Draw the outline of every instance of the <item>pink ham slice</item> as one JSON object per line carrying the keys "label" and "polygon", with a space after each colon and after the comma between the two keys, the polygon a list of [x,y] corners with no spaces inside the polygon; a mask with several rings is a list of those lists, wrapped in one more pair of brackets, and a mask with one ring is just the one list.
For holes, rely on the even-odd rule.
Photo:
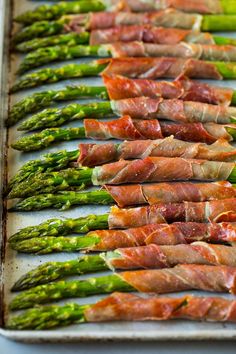
{"label": "pink ham slice", "polygon": [[203,202],[166,203],[156,204],[152,205],[126,209],[121,209],[115,206],[112,207],[108,219],[110,229],[125,229],[158,223],[170,223],[178,221],[185,222],[236,222],[236,198],[230,198],[230,199],[218,200]]}
{"label": "pink ham slice", "polygon": [[191,143],[182,141],[175,139],[174,140],[173,136],[163,139],[154,140],[126,141],[118,145],[113,143],[103,144],[79,144],[80,155],[79,156],[78,163],[83,166],[94,166],[123,159],[127,160],[130,159],[135,159],[139,158],[142,159],[149,156],[156,157],[181,157],[190,159],[202,159],[216,161],[235,161],[236,157],[236,149],[225,140],[219,140],[211,145],[207,145],[202,143]]}
{"label": "pink ham slice", "polygon": [[88,322],[126,321],[158,321],[174,319],[182,319],[206,321],[225,322],[236,322],[236,300],[231,300],[218,297],[198,297],[189,295],[177,298],[159,297],[161,298],[155,297],[143,298],[139,296],[131,294],[119,293],[116,292],[95,304],[85,310],[85,317]]}
{"label": "pink ham slice", "polygon": [[114,250],[119,248],[143,246],[151,244],[162,245],[167,245],[190,244],[196,241],[212,242],[217,243],[230,243],[236,241],[236,223],[228,223],[226,222],[220,223],[177,222],[172,224],[150,224],[124,230],[98,230],[89,232],[86,236],[95,236],[101,240],[89,250],[96,251],[105,251]]}
{"label": "pink ham slice", "polygon": [[233,96],[233,90],[229,88],[225,88],[217,86],[213,86],[203,83],[193,81],[184,76],[182,76],[172,82],[162,81],[157,81],[145,79],[131,79],[120,76],[111,77],[103,74],[103,80],[111,100],[118,100],[126,98],[142,97],[143,96],[155,98],[162,97],[166,99],[170,99],[177,98],[188,101],[197,101],[212,104],[218,104],[226,106],[230,106]]}

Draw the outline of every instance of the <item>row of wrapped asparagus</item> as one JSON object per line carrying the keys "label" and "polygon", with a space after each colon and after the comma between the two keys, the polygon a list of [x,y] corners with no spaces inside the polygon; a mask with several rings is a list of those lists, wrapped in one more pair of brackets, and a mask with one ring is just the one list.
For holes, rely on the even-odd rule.
{"label": "row of wrapped asparagus", "polygon": [[[66,251],[106,251],[64,262],[50,262],[40,266],[21,277],[13,287],[12,291],[25,290],[14,298],[9,306],[13,311],[60,299],[118,292],[94,305],[67,304],[63,306],[47,306],[31,309],[9,320],[8,327],[19,329],[43,329],[75,323],[112,320],[135,320],[183,318],[223,321],[235,321],[235,301],[212,297],[147,298],[122,293],[135,291],[160,294],[191,289],[235,293],[236,260],[234,251],[236,210],[234,185],[235,181],[235,151],[227,142],[235,138],[235,110],[227,105],[235,103],[235,93],[231,90],[193,82],[183,77],[173,83],[144,80],[139,78],[178,77],[181,73],[194,78],[235,79],[235,43],[233,39],[193,32],[192,27],[204,30],[233,30],[235,15],[221,15],[236,13],[236,3],[220,0],[212,8],[210,2],[200,0],[195,6],[172,1],[172,9],[163,9],[164,2],[124,1],[99,1],[81,1],[39,6],[36,10],[21,15],[16,20],[24,24],[32,24],[18,32],[14,40],[15,48],[21,51],[37,50],[26,56],[20,68],[20,72],[54,61],[71,59],[83,56],[120,56],[121,58],[40,70],[19,79],[12,91],[67,79],[86,76],[119,74],[140,80],[132,80],[119,77],[111,79],[105,78],[105,87],[72,86],[60,91],[43,91],[26,98],[14,106],[8,121],[10,126],[27,115],[59,101],[88,97],[112,100],[86,105],[72,104],[61,109],[47,109],[24,121],[18,129],[31,130],[59,126],[72,120],[88,117],[104,118],[113,115],[130,115],[108,123],[93,119],[84,121],[84,128],[49,129],[24,137],[14,144],[15,148],[25,151],[34,150],[47,146],[52,142],[88,137],[100,139],[115,138],[134,140],[118,144],[81,144],[80,150],[51,153],[43,159],[28,162],[10,182],[8,187],[9,197],[27,198],[15,205],[15,210],[32,210],[53,207],[67,208],[72,205],[117,203],[119,207],[143,205],[130,209],[112,208],[109,214],[89,216],[77,219],[49,220],[39,225],[25,228],[9,238],[10,247],[20,252],[41,254]],[[127,271],[84,280],[54,281],[70,275],[78,275],[110,269]],[[89,186],[109,184],[102,191],[77,192]],[[164,50],[171,58],[122,58],[126,56],[163,56]],[[122,44],[106,44],[112,41],[123,41],[129,31],[134,36]],[[226,180],[212,183],[169,182],[195,180],[199,181]],[[116,24],[136,26],[103,30]],[[173,120],[175,124],[158,122],[156,118]],[[141,13],[123,12],[99,12],[106,10],[136,11]],[[68,236],[72,233],[84,233],[90,231],[86,236]],[[168,34],[172,38],[170,43],[161,42]],[[170,30],[173,24],[182,30]],[[215,48],[215,44],[232,46]],[[124,183],[136,183],[128,186],[118,186]],[[184,40],[191,43],[187,45],[178,42]],[[199,308],[198,313],[192,310],[193,306]],[[147,181],[153,183],[145,185],[138,184]],[[227,107],[212,106],[220,103]],[[195,11],[204,15],[190,14]],[[101,35],[107,36],[104,43]],[[197,59],[214,60],[205,62]],[[157,25],[165,28],[154,29]]]}

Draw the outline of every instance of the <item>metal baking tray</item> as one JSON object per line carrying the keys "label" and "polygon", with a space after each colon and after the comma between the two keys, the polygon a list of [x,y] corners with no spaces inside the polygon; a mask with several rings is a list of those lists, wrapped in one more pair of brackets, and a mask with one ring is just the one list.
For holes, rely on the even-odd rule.
{"label": "metal baking tray", "polygon": [[[33,342],[53,341],[58,342],[104,340],[138,340],[142,341],[155,340],[195,340],[212,339],[216,340],[236,338],[236,324],[207,323],[184,321],[142,322],[126,322],[74,325],[59,329],[44,331],[14,331],[4,329],[4,321],[9,317],[7,306],[12,297],[9,289],[17,279],[24,273],[43,262],[51,260],[64,260],[78,257],[79,253],[56,254],[41,256],[18,254],[10,249],[6,241],[9,236],[21,228],[30,225],[35,225],[49,218],[78,217],[93,213],[99,214],[109,211],[108,207],[99,206],[93,207],[87,206],[79,207],[63,212],[51,210],[29,213],[7,213],[5,202],[2,202],[0,207],[1,227],[1,278],[0,306],[1,314],[0,319],[1,323],[0,334],[11,339],[20,341]],[[1,80],[0,85],[1,98],[0,111],[0,135],[1,153],[0,182],[2,187],[6,184],[7,178],[11,177],[28,160],[37,158],[44,153],[65,149],[71,150],[76,148],[77,141],[63,143],[41,152],[24,154],[19,153],[8,147],[20,134],[15,127],[8,130],[4,127],[4,121],[7,116],[9,107],[24,96],[38,90],[44,90],[46,86],[33,90],[28,90],[9,97],[7,93],[10,85],[15,79],[14,73],[19,64],[20,56],[9,55],[10,34],[12,23],[12,18],[21,12],[39,4],[25,0],[17,1],[0,0],[0,67]],[[65,86],[69,82],[98,85],[102,82],[98,77],[89,79],[78,79],[51,85],[50,88],[57,88]],[[94,303],[101,297],[93,296],[85,299],[70,299],[66,301],[78,301],[82,303]],[[226,82],[217,82],[217,85],[235,87],[235,80]],[[77,123],[70,123],[70,126],[81,124]],[[61,66],[61,62],[52,66]],[[197,295],[203,295],[203,292],[198,292]],[[96,276],[102,275],[98,272]],[[177,293],[170,296],[177,296]],[[221,295],[227,297],[231,295]]]}

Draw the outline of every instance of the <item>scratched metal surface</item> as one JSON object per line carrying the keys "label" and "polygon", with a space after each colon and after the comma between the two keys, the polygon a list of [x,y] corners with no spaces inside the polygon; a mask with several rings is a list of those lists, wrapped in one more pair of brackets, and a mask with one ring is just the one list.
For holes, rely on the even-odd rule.
{"label": "scratched metal surface", "polygon": [[[65,328],[46,331],[11,331],[0,328],[0,333],[7,337],[17,340],[30,342],[43,341],[53,341],[57,342],[61,341],[104,340],[121,340],[125,339],[134,340],[152,340],[183,339],[189,340],[194,339],[229,339],[236,338],[236,325],[228,324],[207,323],[184,321],[166,321],[168,322],[124,323],[82,324],[69,326]],[[6,320],[10,314],[7,312],[7,306],[12,297],[10,288],[19,277],[26,272],[36,266],[46,261],[55,260],[59,261],[72,259],[81,255],[78,253],[64,253],[40,256],[19,254],[11,250],[6,243],[4,258],[3,270],[4,296],[4,315]],[[92,213],[97,214],[105,213],[109,211],[109,207],[98,206],[94,207],[90,206],[85,206],[81,207],[76,207],[67,211],[48,210],[44,211],[27,213],[8,213],[7,218],[7,238],[21,228],[30,225],[35,225],[47,219],[57,217],[59,218],[84,216]],[[64,149],[72,150],[77,147],[78,141],[61,143],[43,151],[23,154],[9,148],[7,157],[8,173],[8,178],[14,175],[23,164],[31,159],[39,158],[44,153],[56,151]],[[40,91],[51,88],[61,88],[70,83],[93,85],[102,85],[101,78],[85,78],[83,79],[71,80],[56,84],[44,86],[33,90],[26,90],[12,96],[10,100],[11,105],[26,95],[30,94],[34,91]],[[8,7],[12,6],[14,16],[27,9],[32,8],[36,5],[32,2],[24,0],[19,1],[15,0],[14,6],[10,5],[7,0],[0,0],[3,10],[6,10],[6,14],[1,10],[2,19],[6,19],[6,24],[9,24]],[[12,55],[9,69],[6,60],[2,62],[2,72],[9,75],[4,75],[3,89],[6,90],[8,78],[12,84],[16,78],[15,73],[20,61],[20,56]],[[17,126],[9,130],[8,146],[19,137],[21,133],[17,132]],[[93,296],[85,299],[68,299],[67,302],[71,301],[81,303],[93,303],[102,297],[97,296]],[[217,82],[218,85],[233,87],[235,88],[235,81],[229,81],[225,82]],[[67,126],[75,126],[82,125],[82,122],[69,123]],[[105,273],[97,273],[87,276],[99,276]],[[7,116],[7,112],[5,108],[3,116]],[[59,67],[62,63],[51,65]],[[198,292],[197,295],[203,295],[203,292]],[[232,36],[231,32],[226,35]],[[88,277],[86,276],[79,278],[82,279]],[[223,296],[230,297],[230,295],[221,295]],[[177,296],[177,294],[173,294],[170,296]],[[216,82],[210,81],[215,85]],[[81,62],[79,59],[75,62]],[[12,204],[9,202],[8,207]]]}

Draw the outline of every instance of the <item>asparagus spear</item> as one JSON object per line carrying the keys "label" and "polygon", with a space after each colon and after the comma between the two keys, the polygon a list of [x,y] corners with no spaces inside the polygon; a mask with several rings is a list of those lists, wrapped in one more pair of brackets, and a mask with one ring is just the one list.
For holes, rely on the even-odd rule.
{"label": "asparagus spear", "polygon": [[94,97],[102,99],[109,99],[107,91],[105,87],[99,86],[72,85],[60,90],[50,90],[46,91],[38,92],[30,96],[25,97],[19,102],[14,105],[12,109],[6,122],[7,126],[14,125],[16,123],[28,113],[34,112],[42,108],[47,107],[54,103],[58,101],[74,100],[80,98]]}
{"label": "asparagus spear", "polygon": [[[86,205],[90,204],[101,205],[108,205],[114,202],[114,199],[110,195],[110,194],[103,190],[98,191],[94,191],[82,193],[79,193],[71,191],[66,192],[66,191],[59,192],[58,194],[40,194],[35,196],[29,197],[19,202],[13,207],[9,210],[14,211],[22,211],[41,210],[47,208],[54,208],[62,210],[66,210],[70,208],[74,205]],[[64,189],[71,188],[70,186],[59,186]],[[13,189],[10,194],[11,196],[13,193]]]}
{"label": "asparagus spear", "polygon": [[[43,190],[45,193],[49,193],[57,191],[64,191],[69,188],[82,189],[86,186],[92,186],[91,175],[92,170],[89,168],[69,168],[67,169],[56,172],[39,173],[16,185],[11,191],[9,196],[14,196],[19,195],[23,192],[24,195],[29,195],[34,190],[36,193]],[[61,195],[62,198],[60,202],[63,204],[63,195]],[[24,187],[26,191],[21,190],[22,187]]]}
{"label": "asparagus spear", "polygon": [[[38,210],[49,207],[49,206],[69,208],[71,205],[88,203],[89,202],[98,202],[102,204],[105,202],[112,202],[112,200],[105,196],[102,192],[100,198],[99,194],[92,194],[64,193],[57,195],[47,195],[46,193],[54,193],[58,191],[64,191],[75,188],[82,189],[87,186],[92,186],[100,167],[90,168],[85,167],[79,169],[75,168],[47,173],[40,173],[16,185],[11,191],[8,198],[23,198],[28,196],[32,196],[16,204],[13,210]],[[236,167],[234,167],[228,178],[228,182],[235,183],[236,181]],[[219,166],[223,163],[214,161],[213,164],[218,164]],[[212,176],[210,173],[208,179],[212,181]],[[38,196],[34,194],[39,194],[44,192],[45,193]],[[227,166],[228,162],[224,162],[225,166]],[[207,176],[205,173],[205,180],[207,180]],[[210,166],[212,162],[207,162]],[[106,184],[110,182],[102,182]],[[125,182],[128,183],[128,178]]]}
{"label": "asparagus spear", "polygon": [[84,315],[84,310],[90,306],[86,305],[79,305],[75,303],[71,303],[61,306],[40,306],[36,308],[26,311],[22,314],[10,319],[7,325],[8,329],[15,329],[19,330],[28,329],[36,329],[40,330],[53,328],[57,326],[65,326],[74,323],[81,323],[86,322]]}
{"label": "asparagus spear", "polygon": [[47,283],[56,280],[65,276],[74,275],[79,275],[106,270],[109,269],[104,259],[99,255],[93,255],[91,256],[86,256],[80,257],[76,259],[63,262],[47,262],[36,268],[24,275],[16,282],[12,288],[12,291],[17,291],[29,288],[39,284]]}
{"label": "asparagus spear", "polygon": [[15,21],[21,23],[26,24],[30,24],[39,21],[46,20],[57,19],[64,15],[69,14],[76,14],[90,12],[104,11],[106,7],[101,0],[91,0],[89,1],[65,2],[60,2],[55,5],[43,5],[38,7],[34,10],[25,12],[15,18]]}
{"label": "asparagus spear", "polygon": [[[15,46],[15,49],[21,52],[27,52],[39,49],[40,48],[58,45],[63,45],[72,46],[80,44],[88,44],[90,35],[89,32],[84,31],[80,33],[78,33],[74,32],[56,35],[43,38],[38,38],[23,42]],[[219,44],[230,44],[234,45],[235,41],[236,40],[232,39],[218,36],[217,38],[219,37],[218,42],[219,40]],[[227,42],[228,43],[224,43],[224,38]]]}
{"label": "asparagus spear", "polygon": [[8,187],[9,192],[13,187],[13,186],[18,184],[33,176],[37,173],[49,172],[62,169],[68,167],[70,162],[76,161],[79,156],[79,150],[75,150],[73,151],[61,151],[54,153],[50,153],[43,156],[43,159],[39,160],[32,160],[28,162],[24,165],[22,167],[19,171],[9,182]]}
{"label": "asparagus spear", "polygon": [[[53,46],[60,45],[74,46],[80,44],[89,44],[89,40],[90,36],[89,32],[84,31],[80,33],[71,32],[47,37],[37,38],[27,41],[15,45],[15,49],[21,52],[28,52],[36,50],[41,48]],[[211,35],[212,39],[215,44],[220,45],[236,45],[236,39],[221,36]]]}
{"label": "asparagus spear", "polygon": [[27,71],[32,69],[54,61],[61,61],[68,60],[76,58],[96,56],[101,57],[112,57],[112,52],[108,45],[96,45],[92,46],[88,45],[77,45],[73,46],[63,45],[41,48],[37,50],[26,55],[21,63],[17,73],[21,74]]}
{"label": "asparagus spear", "polygon": [[100,229],[104,229],[108,228],[108,213],[103,215],[89,215],[85,217],[81,217],[76,219],[50,219],[38,225],[24,228],[10,237],[8,241],[12,244],[21,241],[33,238],[49,236],[53,236],[56,237],[60,235],[67,235],[73,233],[86,233],[92,230]]}
{"label": "asparagus spear", "polygon": [[72,297],[84,297],[99,294],[103,294],[110,293],[114,291],[129,292],[136,291],[132,286],[125,281],[117,274],[113,274],[111,275],[94,278],[89,278],[85,280],[76,280],[67,282],[62,280],[57,282],[53,282],[48,284],[40,285],[33,288],[25,291],[16,296],[12,301],[10,305],[10,310],[18,310],[26,308],[33,307],[37,303],[46,303],[55,300],[59,300],[63,298]]}
{"label": "asparagus spear", "polygon": [[[71,78],[74,78],[90,76],[98,76],[104,71],[108,64],[106,63],[101,63],[98,61],[93,61],[89,63],[77,64],[68,64],[64,66],[57,68],[50,68],[42,69],[33,73],[28,74],[22,77],[16,84],[12,86],[11,91],[15,92],[23,89],[35,87],[45,84],[49,83],[53,83]],[[236,63],[234,62],[226,63],[222,62],[218,62],[212,61],[211,64],[215,66],[216,69],[219,73],[225,79],[236,79]]]}
{"label": "asparagus spear", "polygon": [[78,128],[65,128],[67,129],[56,128],[46,129],[38,133],[22,137],[17,141],[11,145],[14,149],[27,152],[27,151],[31,151],[38,150],[45,148],[55,142],[65,141],[69,141],[82,138],[85,138],[85,130],[82,126]]}

